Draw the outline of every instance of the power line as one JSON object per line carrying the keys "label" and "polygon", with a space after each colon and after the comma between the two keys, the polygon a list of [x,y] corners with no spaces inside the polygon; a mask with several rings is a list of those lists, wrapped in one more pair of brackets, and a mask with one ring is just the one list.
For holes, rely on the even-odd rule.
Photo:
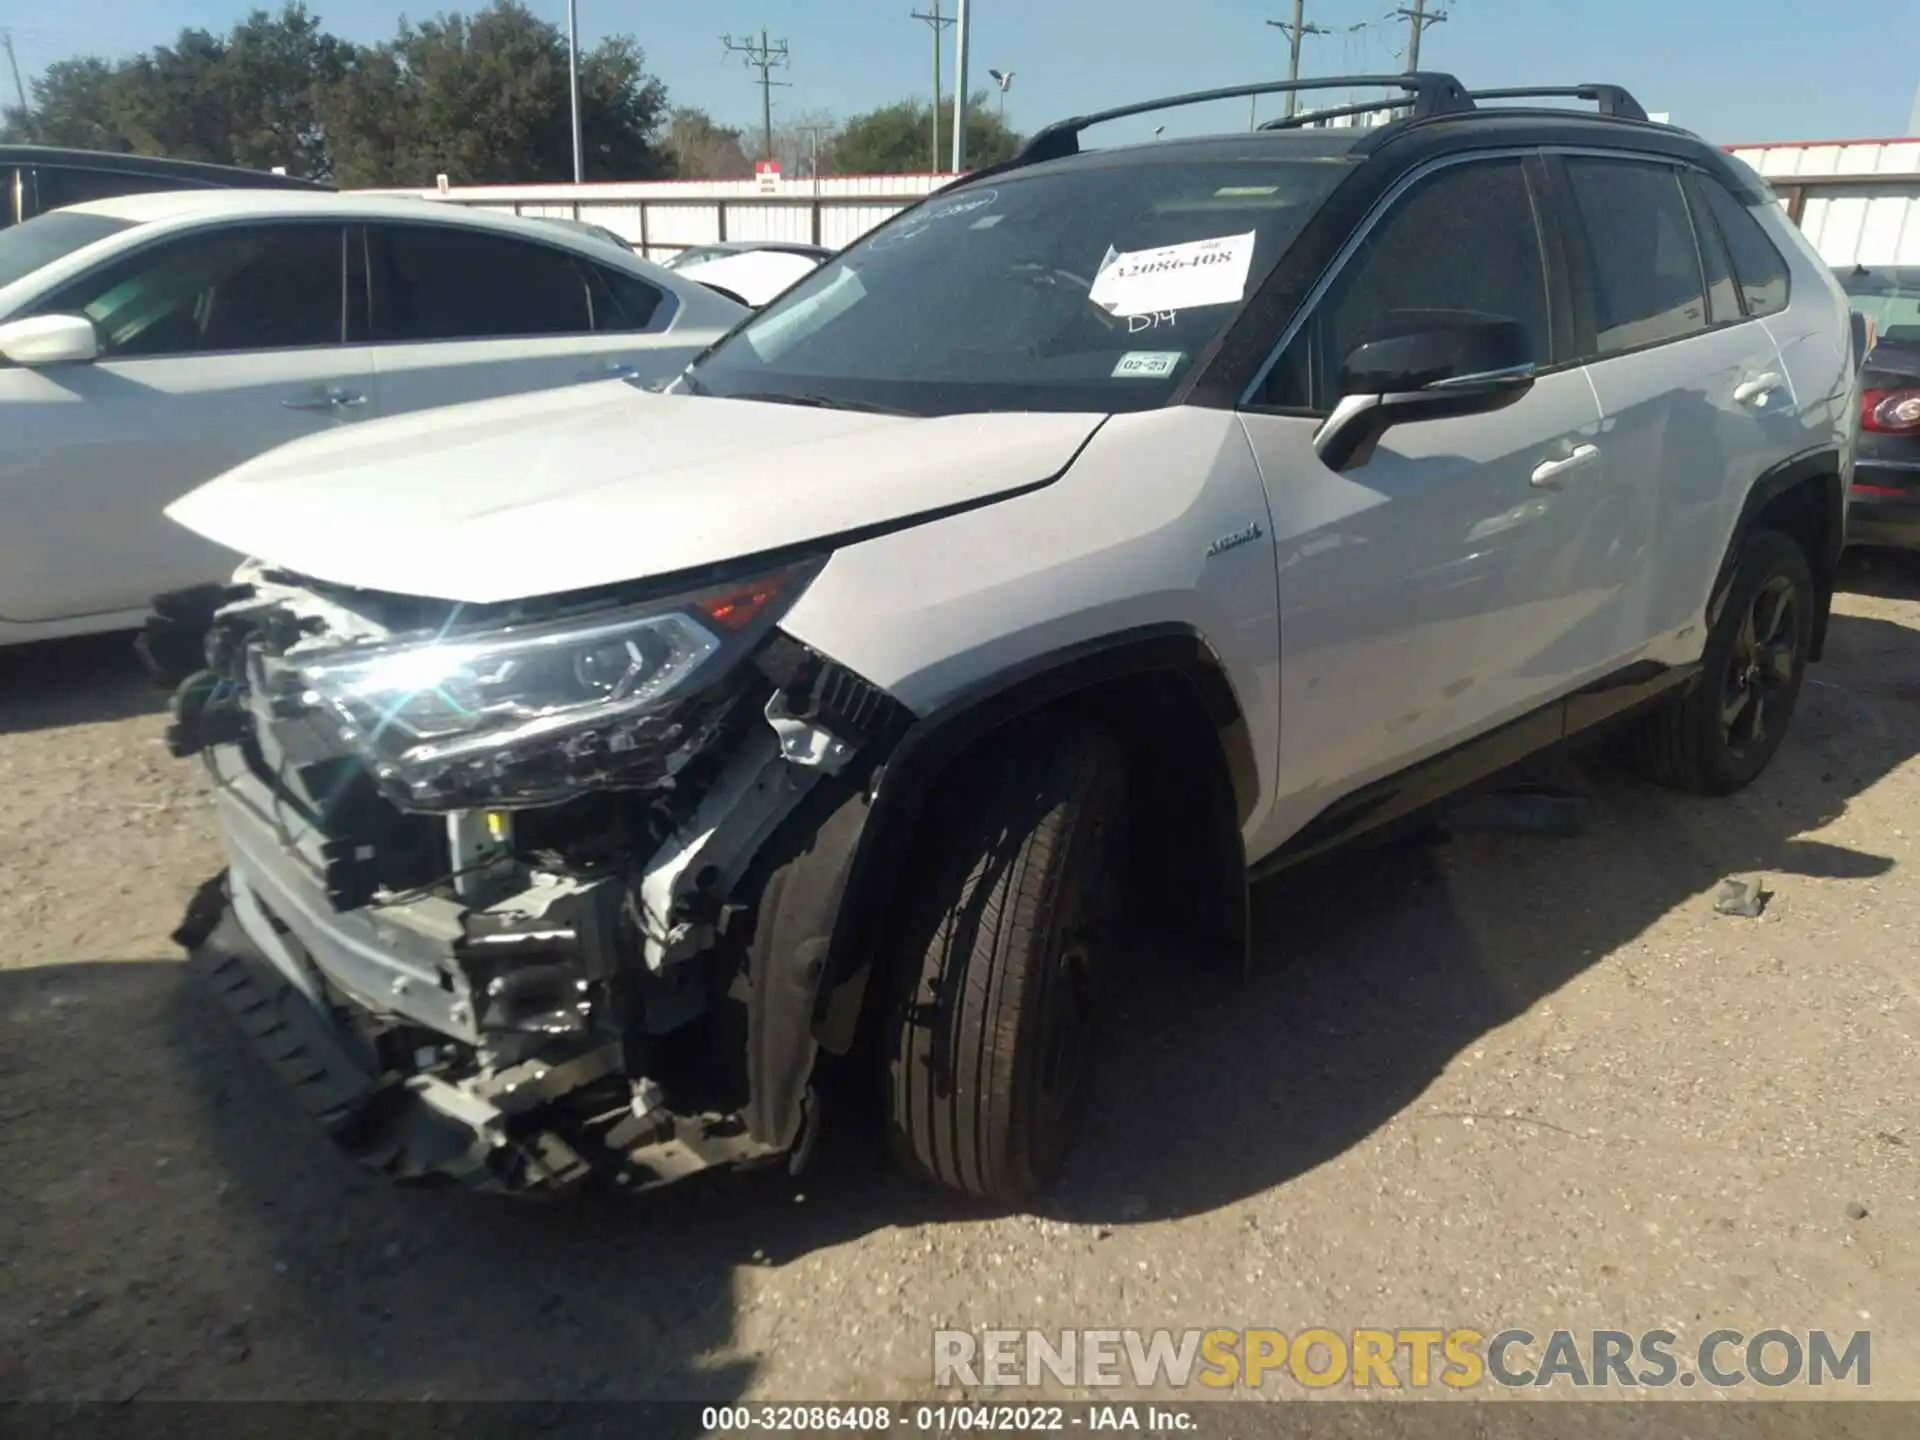
{"label": "power line", "polygon": [[931,171],[936,174],[941,172],[939,134],[942,99],[941,68],[942,30],[956,23],[956,18],[941,15],[941,0],[933,0],[931,13],[918,11],[910,12],[910,17],[928,23],[933,35],[933,82]]}
{"label": "power line", "polygon": [[[1310,35],[1324,36],[1333,35],[1351,36],[1366,29],[1367,22],[1341,27],[1330,28],[1307,22],[1304,17],[1305,0],[1294,0],[1292,23],[1268,19],[1266,24],[1287,34],[1290,42],[1289,81],[1299,81],[1303,38]],[[1286,114],[1290,119],[1298,113],[1298,91],[1288,91],[1286,98]]]}
{"label": "power line", "polygon": [[[1292,23],[1268,19],[1265,23],[1286,33],[1290,41],[1289,81],[1297,81],[1299,77],[1302,43],[1305,36],[1334,33],[1324,27],[1306,22],[1304,18],[1304,0],[1294,0]],[[1298,92],[1289,91],[1286,97],[1286,115],[1291,119],[1298,111]]]}
{"label": "power line", "polygon": [[758,83],[763,91],[763,159],[771,160],[774,156],[771,114],[771,90],[776,87],[789,88],[788,83],[771,80],[771,70],[790,65],[789,41],[770,42],[764,27],[756,43],[751,37],[737,41],[729,35],[722,38],[726,53],[741,53],[748,68],[757,68],[760,73]]}
{"label": "power line", "polygon": [[1426,7],[1426,0],[1412,0],[1412,5],[1398,8],[1388,14],[1387,19],[1400,18],[1409,21],[1409,37],[1406,69],[1409,74],[1418,70],[1421,40],[1425,29],[1432,25],[1444,22],[1448,17],[1448,12],[1438,11],[1429,12]]}

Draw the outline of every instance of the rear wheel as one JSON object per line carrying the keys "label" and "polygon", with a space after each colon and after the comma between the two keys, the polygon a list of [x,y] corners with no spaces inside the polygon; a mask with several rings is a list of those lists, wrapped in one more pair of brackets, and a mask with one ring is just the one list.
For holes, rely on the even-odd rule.
{"label": "rear wheel", "polygon": [[1812,638],[1815,602],[1813,580],[1804,552],[1792,539],[1776,531],[1760,530],[1745,541],[1722,611],[1708,636],[1699,680],[1663,709],[1648,717],[1632,737],[1632,755],[1640,770],[1655,782],[1701,794],[1726,795],[1745,787],[1765,769],[1781,743],[1797,703]]}
{"label": "rear wheel", "polygon": [[1026,1201],[1056,1175],[1080,1123],[1089,1095],[1103,979],[1117,931],[1126,806],[1124,757],[1115,739],[1103,729],[1050,718],[1021,728],[963,761],[945,780],[927,815],[927,838],[909,875],[888,1042],[886,1084],[893,1149],[907,1168],[944,1186],[1003,1204]]}

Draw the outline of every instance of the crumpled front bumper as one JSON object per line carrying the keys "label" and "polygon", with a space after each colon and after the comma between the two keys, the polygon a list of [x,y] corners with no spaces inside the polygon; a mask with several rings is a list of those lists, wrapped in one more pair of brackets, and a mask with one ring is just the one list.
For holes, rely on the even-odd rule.
{"label": "crumpled front bumper", "polygon": [[[222,872],[198,889],[174,938],[187,952],[191,967],[227,1010],[263,1060],[308,1114],[357,1160],[398,1182],[457,1182],[478,1189],[524,1194],[566,1190],[587,1176],[577,1157],[553,1154],[535,1137],[517,1140],[508,1133],[504,1116],[472,1102],[454,1087],[427,1077],[381,1077],[371,1051],[290,981],[242,924],[229,872]],[[284,948],[299,944],[283,936]]]}

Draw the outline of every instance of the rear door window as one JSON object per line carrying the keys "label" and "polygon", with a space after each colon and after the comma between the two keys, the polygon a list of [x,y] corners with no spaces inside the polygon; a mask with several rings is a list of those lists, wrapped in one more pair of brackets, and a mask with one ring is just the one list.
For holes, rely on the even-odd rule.
{"label": "rear door window", "polygon": [[1787,263],[1754,215],[1718,181],[1702,175],[1698,182],[1730,255],[1734,274],[1748,315],[1762,317],[1783,311],[1788,301],[1789,283]]}
{"label": "rear door window", "polygon": [[666,297],[658,287],[626,272],[582,262],[592,284],[594,328],[596,332],[620,332],[643,331],[654,328],[656,320],[665,321],[669,312],[662,312],[662,304]]}
{"label": "rear door window", "polygon": [[1707,306],[1702,265],[1678,171],[1664,164],[1570,156],[1565,163],[1574,201],[1588,244],[1599,358],[1700,333],[1708,327]]}
{"label": "rear door window", "polygon": [[392,225],[375,227],[375,339],[392,343],[592,334],[595,328],[586,269],[567,251],[511,237],[441,225]]}

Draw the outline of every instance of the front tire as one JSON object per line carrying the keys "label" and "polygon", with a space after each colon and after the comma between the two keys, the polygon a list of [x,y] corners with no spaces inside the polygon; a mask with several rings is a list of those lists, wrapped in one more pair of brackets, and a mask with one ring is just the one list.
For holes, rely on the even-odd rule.
{"label": "front tire", "polygon": [[1023,1204],[1056,1176],[1079,1126],[1090,1091],[1101,988],[1117,932],[1126,809],[1125,757],[1110,732],[1049,717],[1021,727],[959,762],[932,800],[919,859],[909,874],[900,952],[894,956],[895,1002],[887,1032],[886,1083],[892,1148],[907,1169],[943,1186],[998,1203]]}
{"label": "front tire", "polygon": [[1725,796],[1746,787],[1767,767],[1784,737],[1797,702],[1812,641],[1815,593],[1807,558],[1799,545],[1779,531],[1759,530],[1745,541],[1721,612],[1708,636],[1699,679],[1680,696],[1643,721],[1633,736],[1630,754],[1638,769],[1656,783],[1704,795]]}

